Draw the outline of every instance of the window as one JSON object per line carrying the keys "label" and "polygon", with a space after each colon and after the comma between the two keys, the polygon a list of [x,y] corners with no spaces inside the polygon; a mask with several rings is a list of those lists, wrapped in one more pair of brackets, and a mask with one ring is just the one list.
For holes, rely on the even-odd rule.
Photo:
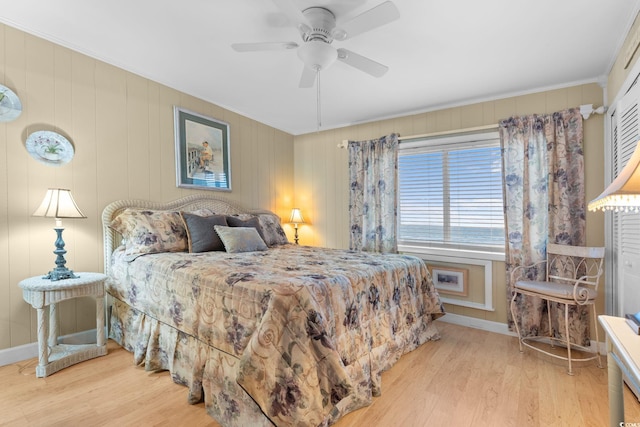
{"label": "window", "polygon": [[480,133],[404,141],[400,144],[398,164],[399,172],[398,240],[400,246],[419,246],[425,248],[444,248],[476,252],[504,252],[505,239],[503,209],[501,151],[497,132]]}

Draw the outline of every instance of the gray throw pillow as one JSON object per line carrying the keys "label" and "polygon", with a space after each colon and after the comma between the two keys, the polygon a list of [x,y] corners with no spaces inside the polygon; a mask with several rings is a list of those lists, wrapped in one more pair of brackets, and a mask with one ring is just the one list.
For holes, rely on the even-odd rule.
{"label": "gray throw pillow", "polygon": [[184,223],[188,238],[188,248],[190,253],[196,253],[212,251],[224,251],[225,249],[223,242],[215,231],[214,226],[218,225],[223,226],[227,226],[226,217],[223,215],[201,216],[184,212],[179,212]]}
{"label": "gray throw pillow", "polygon": [[255,228],[251,227],[232,227],[217,225],[213,226],[222,241],[227,252],[233,253],[259,251],[263,251],[268,249],[265,243],[260,236]]}
{"label": "gray throw pillow", "polygon": [[227,216],[226,218],[228,226],[233,227],[251,227],[256,229],[262,240],[266,242],[266,240],[258,217],[254,216],[248,219],[235,216]]}

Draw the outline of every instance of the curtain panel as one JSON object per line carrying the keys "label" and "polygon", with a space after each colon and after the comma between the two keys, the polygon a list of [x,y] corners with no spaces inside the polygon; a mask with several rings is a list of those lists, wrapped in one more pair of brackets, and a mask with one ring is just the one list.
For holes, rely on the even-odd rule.
{"label": "curtain panel", "polygon": [[397,252],[396,220],[397,216],[397,176],[398,170],[397,161],[398,135],[396,133],[373,140],[348,142],[350,185],[350,198],[349,202],[350,222],[350,249],[374,252],[384,252],[393,253]]}
{"label": "curtain panel", "polygon": [[[583,140],[582,119],[578,107],[546,115],[534,115],[505,119],[498,124],[503,153],[503,178],[505,218],[505,230],[507,238],[506,258],[507,298],[509,305],[512,295],[511,271],[521,265],[530,265],[546,259],[546,247],[548,242],[578,246],[586,244]],[[522,336],[548,335],[549,327],[557,337],[564,331],[564,319],[562,309],[552,302],[552,325],[548,324],[546,306],[540,299],[522,295],[516,301]],[[570,334],[572,342],[589,346],[589,331],[588,322],[576,321],[589,316],[585,307],[578,307],[570,312]],[[526,272],[528,279],[541,280],[545,275],[544,269]],[[511,314],[508,309],[507,314],[510,331],[514,329]]]}

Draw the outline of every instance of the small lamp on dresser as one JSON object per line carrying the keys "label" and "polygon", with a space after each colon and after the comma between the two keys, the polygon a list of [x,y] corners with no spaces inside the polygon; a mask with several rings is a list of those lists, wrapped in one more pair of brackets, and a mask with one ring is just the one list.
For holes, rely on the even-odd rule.
{"label": "small lamp on dresser", "polygon": [[609,210],[616,212],[640,212],[640,140],[632,156],[623,169],[605,190],[595,199],[588,203],[588,208],[591,212],[600,209],[604,211]]}
{"label": "small lamp on dresser", "polygon": [[293,208],[291,212],[289,223],[293,224],[294,226],[295,232],[294,241],[296,245],[299,244],[298,229],[298,225],[303,223],[304,225],[305,221],[303,217],[299,208]]}
{"label": "small lamp on dresser", "polygon": [[64,256],[67,252],[64,248],[65,244],[62,235],[64,229],[62,226],[62,218],[86,218],[86,216],[80,211],[68,189],[51,188],[48,189],[43,201],[33,214],[33,216],[55,218],[55,225],[54,229],[57,234],[55,245],[56,249],[52,252],[57,255],[55,263],[56,267],[47,274],[44,278],[54,281],[78,277],[72,271],[67,268]]}
{"label": "small lamp on dresser", "polygon": [[[603,192],[595,199],[588,203],[588,210],[593,211],[600,209],[603,211],[626,212],[640,213],[640,141],[639,141],[632,156],[619,174]],[[640,328],[640,310],[636,313],[626,315],[630,325],[635,328]]]}

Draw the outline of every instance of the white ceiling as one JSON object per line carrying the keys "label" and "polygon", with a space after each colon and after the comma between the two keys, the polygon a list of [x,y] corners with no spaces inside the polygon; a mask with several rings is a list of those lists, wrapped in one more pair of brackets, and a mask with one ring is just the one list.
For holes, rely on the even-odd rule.
{"label": "white ceiling", "polygon": [[[400,19],[384,26],[333,45],[346,48],[390,67],[389,72],[381,78],[374,78],[339,61],[321,73],[322,129],[326,129],[551,88],[604,80],[639,9],[640,0],[393,0],[400,12]],[[271,0],[0,0],[0,21],[9,25],[86,54],[295,135],[316,131],[316,90],[298,88],[303,65],[295,51],[238,53],[230,48],[231,43],[270,41],[293,41],[302,44],[299,34]],[[379,4],[382,0],[293,0],[301,10],[314,6],[329,8],[336,15],[338,25]]]}

